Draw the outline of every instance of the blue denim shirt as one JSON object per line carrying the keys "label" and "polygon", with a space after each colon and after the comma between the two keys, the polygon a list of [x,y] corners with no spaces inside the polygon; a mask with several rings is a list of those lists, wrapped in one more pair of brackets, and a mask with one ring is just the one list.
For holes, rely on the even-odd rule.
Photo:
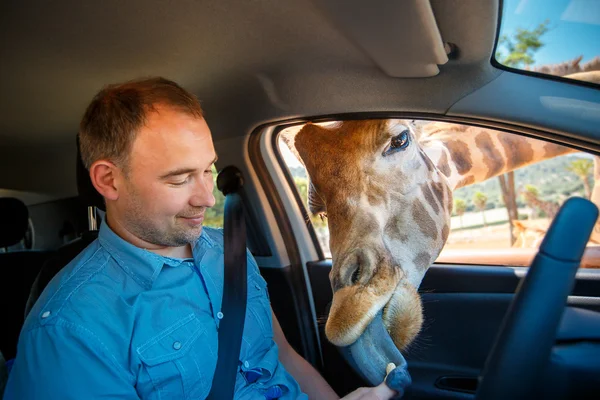
{"label": "blue denim shirt", "polygon": [[[5,395],[5,400],[48,399],[204,399],[209,393],[216,365],[218,342],[217,329],[219,324],[223,284],[223,231],[206,228],[193,247],[193,259],[176,259],[164,257],[134,246],[120,238],[103,222],[98,238],[80,254],[53,279],[44,291],[27,318],[20,335],[16,358],[10,373]],[[237,399],[306,399],[299,386],[278,359],[278,348],[273,339],[271,311],[266,284],[252,256],[248,253],[248,302],[235,393]]]}

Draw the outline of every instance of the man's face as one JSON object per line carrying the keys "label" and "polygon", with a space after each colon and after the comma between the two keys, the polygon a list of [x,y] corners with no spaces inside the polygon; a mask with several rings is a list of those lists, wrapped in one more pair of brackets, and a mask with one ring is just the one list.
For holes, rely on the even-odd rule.
{"label": "man's face", "polygon": [[156,106],[156,112],[150,112],[147,116],[147,122],[138,133],[132,147],[119,196],[115,203],[115,210],[120,223],[128,231],[144,241],[158,246],[175,247],[194,242],[201,234],[205,210],[214,205],[215,199],[212,193],[214,185],[211,168],[216,159],[211,133],[204,119],[196,118],[165,106]]}

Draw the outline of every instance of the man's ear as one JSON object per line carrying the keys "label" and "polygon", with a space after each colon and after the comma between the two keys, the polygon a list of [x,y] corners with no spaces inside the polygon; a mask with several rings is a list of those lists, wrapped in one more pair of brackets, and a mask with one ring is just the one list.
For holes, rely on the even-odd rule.
{"label": "man's ear", "polygon": [[117,200],[119,196],[118,187],[116,179],[118,179],[119,173],[118,168],[111,162],[104,160],[95,161],[90,168],[90,178],[93,185],[98,192],[107,200]]}

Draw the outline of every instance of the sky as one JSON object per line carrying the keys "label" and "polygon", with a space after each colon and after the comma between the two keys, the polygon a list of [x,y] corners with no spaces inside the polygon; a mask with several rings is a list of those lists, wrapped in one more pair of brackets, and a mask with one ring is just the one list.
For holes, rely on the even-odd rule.
{"label": "sky", "polygon": [[533,29],[546,20],[550,21],[550,29],[541,39],[545,44],[534,56],[535,62],[534,66],[559,63],[564,61],[571,60],[582,55],[584,63],[600,55],[600,0],[504,0],[504,8],[501,26],[501,34],[511,34],[518,28]]}

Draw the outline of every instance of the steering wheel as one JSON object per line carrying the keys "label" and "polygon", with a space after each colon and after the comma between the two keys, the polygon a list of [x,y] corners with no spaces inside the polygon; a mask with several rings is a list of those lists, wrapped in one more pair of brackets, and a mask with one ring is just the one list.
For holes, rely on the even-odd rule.
{"label": "steering wheel", "polygon": [[575,282],[575,277],[588,241],[598,217],[598,208],[591,202],[583,198],[573,197],[565,201],[552,223],[526,275],[521,281],[511,304],[504,319],[499,333],[485,364],[476,393],[476,400],[532,399],[536,397],[535,393],[549,359],[566,302]]}

